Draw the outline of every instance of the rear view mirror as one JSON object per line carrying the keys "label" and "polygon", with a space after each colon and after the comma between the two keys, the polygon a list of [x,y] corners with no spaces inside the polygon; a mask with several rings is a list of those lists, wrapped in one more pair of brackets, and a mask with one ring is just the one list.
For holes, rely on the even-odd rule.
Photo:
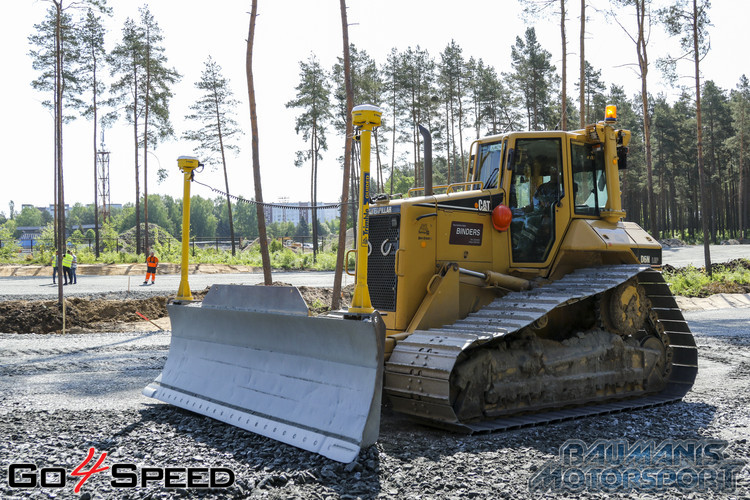
{"label": "rear view mirror", "polygon": [[515,165],[515,151],[512,147],[508,151],[507,169],[512,171]]}
{"label": "rear view mirror", "polygon": [[624,146],[617,147],[618,169],[623,170],[627,169],[627,161],[628,147]]}

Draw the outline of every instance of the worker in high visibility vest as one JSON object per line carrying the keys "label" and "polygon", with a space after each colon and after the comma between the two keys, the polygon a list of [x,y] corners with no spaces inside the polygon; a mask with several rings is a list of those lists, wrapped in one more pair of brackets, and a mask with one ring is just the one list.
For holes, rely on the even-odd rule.
{"label": "worker in high visibility vest", "polygon": [[64,285],[67,285],[69,282],[72,283],[71,269],[73,258],[72,252],[68,249],[63,257],[62,261],[63,267],[63,271]]}
{"label": "worker in high visibility vest", "polygon": [[151,277],[151,284],[154,284],[155,280],[155,275],[159,260],[155,255],[152,250],[146,260],[147,265],[147,269],[146,278],[143,284],[145,285],[148,284],[149,276]]}

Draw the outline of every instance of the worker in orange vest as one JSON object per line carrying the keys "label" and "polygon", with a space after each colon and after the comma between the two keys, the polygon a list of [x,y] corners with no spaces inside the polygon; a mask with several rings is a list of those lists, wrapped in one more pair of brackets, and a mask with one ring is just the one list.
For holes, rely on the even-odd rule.
{"label": "worker in orange vest", "polygon": [[152,250],[146,260],[147,265],[147,269],[146,278],[143,284],[145,285],[148,284],[149,276],[151,277],[151,284],[154,284],[156,270],[158,265],[159,259],[155,256]]}

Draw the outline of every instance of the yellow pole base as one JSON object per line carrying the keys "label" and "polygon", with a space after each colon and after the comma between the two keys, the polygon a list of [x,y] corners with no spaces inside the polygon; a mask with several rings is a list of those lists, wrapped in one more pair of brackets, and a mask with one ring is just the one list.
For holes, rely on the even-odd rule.
{"label": "yellow pole base", "polygon": [[371,314],[376,310],[371,305],[368,284],[357,281],[352,299],[352,306],[348,308],[348,312],[353,313]]}
{"label": "yellow pole base", "polygon": [[175,300],[190,301],[194,300],[192,295],[188,281],[186,278],[182,278],[178,290],[177,295]]}

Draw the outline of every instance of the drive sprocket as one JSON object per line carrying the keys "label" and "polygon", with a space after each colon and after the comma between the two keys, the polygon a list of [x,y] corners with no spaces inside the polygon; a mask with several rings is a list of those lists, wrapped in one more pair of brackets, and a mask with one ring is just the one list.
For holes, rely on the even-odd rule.
{"label": "drive sprocket", "polygon": [[609,331],[625,337],[636,335],[642,328],[648,316],[648,312],[651,308],[645,291],[641,285],[633,278],[602,294],[599,306],[599,313],[601,325]]}

